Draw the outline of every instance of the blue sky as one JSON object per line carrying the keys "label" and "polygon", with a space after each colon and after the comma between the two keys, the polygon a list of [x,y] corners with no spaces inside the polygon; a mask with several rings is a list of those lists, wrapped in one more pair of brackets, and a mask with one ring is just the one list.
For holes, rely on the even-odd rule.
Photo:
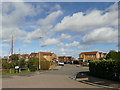
{"label": "blue sky", "polygon": [[[2,56],[6,55],[10,55],[11,41],[11,37],[13,34],[14,40],[14,53],[22,53],[20,54],[42,51],[47,51],[56,53],[58,56],[61,55],[71,55],[77,58],[79,53],[83,51],[96,51],[109,52],[109,50],[118,50],[117,44],[118,42],[118,31],[117,26],[118,14],[117,7],[117,3],[109,2],[95,2],[97,3],[89,2],[78,2],[74,3],[66,2],[45,2],[47,3],[39,2],[35,3],[31,2],[25,2],[27,3],[21,2],[17,3],[13,2],[13,3],[8,2],[6,3],[2,3],[2,31],[0,31],[1,34],[2,32],[2,41],[1,39],[0,44],[2,47]],[[41,39],[39,38],[42,37]]]}

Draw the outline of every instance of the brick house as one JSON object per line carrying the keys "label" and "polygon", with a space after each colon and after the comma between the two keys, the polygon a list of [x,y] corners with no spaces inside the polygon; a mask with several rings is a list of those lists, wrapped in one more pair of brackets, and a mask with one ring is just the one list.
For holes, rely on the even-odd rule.
{"label": "brick house", "polygon": [[30,59],[32,57],[36,57],[37,53],[33,52],[29,55],[28,59],[29,58]]}
{"label": "brick house", "polygon": [[105,59],[107,54],[108,53],[104,53],[96,51],[91,51],[93,52],[83,52],[79,54],[79,58],[77,58],[83,62],[87,61],[88,63],[89,61],[94,59],[95,60],[102,58]]}
{"label": "brick house", "polygon": [[23,54],[22,53],[21,58],[25,58],[25,61],[28,61],[29,59],[29,54]]}
{"label": "brick house", "polygon": [[39,56],[40,54],[40,60],[42,60],[53,61],[57,59],[57,58],[56,54],[48,52],[38,52],[36,56],[36,58],[38,58],[39,60]]}
{"label": "brick house", "polygon": [[58,59],[59,62],[71,62],[75,59],[71,56],[59,56]]}
{"label": "brick house", "polygon": [[90,52],[83,52],[79,54],[79,58],[77,58],[83,62],[87,61],[88,63],[90,60],[94,60],[92,59],[96,60],[100,58],[100,55],[98,51],[94,51]]}

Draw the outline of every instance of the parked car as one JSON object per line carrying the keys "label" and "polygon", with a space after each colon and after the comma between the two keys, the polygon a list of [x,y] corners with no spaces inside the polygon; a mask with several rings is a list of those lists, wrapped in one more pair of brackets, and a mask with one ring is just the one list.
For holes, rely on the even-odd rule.
{"label": "parked car", "polygon": [[63,66],[64,66],[64,62],[59,62],[58,65]]}
{"label": "parked car", "polygon": [[90,64],[88,63],[84,63],[83,66],[88,66]]}

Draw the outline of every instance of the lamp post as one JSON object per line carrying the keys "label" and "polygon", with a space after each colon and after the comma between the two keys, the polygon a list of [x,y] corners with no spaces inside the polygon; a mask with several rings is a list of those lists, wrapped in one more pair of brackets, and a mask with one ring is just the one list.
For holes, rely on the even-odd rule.
{"label": "lamp post", "polygon": [[39,71],[40,69],[40,51],[39,53]]}
{"label": "lamp post", "polygon": [[[40,51],[39,53],[39,71],[40,69]],[[44,37],[39,37],[39,39],[40,39]]]}

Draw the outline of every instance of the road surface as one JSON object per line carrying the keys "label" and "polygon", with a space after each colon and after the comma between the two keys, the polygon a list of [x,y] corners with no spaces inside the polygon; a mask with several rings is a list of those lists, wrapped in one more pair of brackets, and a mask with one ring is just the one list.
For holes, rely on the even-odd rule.
{"label": "road surface", "polygon": [[42,73],[38,72],[32,76],[13,76],[13,78],[4,78],[2,81],[2,88],[99,88],[99,87],[86,84],[79,82],[70,78],[75,75],[77,75],[75,74],[81,71],[88,71],[88,67],[76,67],[76,65],[68,65],[68,64],[64,66],[61,69],[57,70],[53,70],[46,72]]}

